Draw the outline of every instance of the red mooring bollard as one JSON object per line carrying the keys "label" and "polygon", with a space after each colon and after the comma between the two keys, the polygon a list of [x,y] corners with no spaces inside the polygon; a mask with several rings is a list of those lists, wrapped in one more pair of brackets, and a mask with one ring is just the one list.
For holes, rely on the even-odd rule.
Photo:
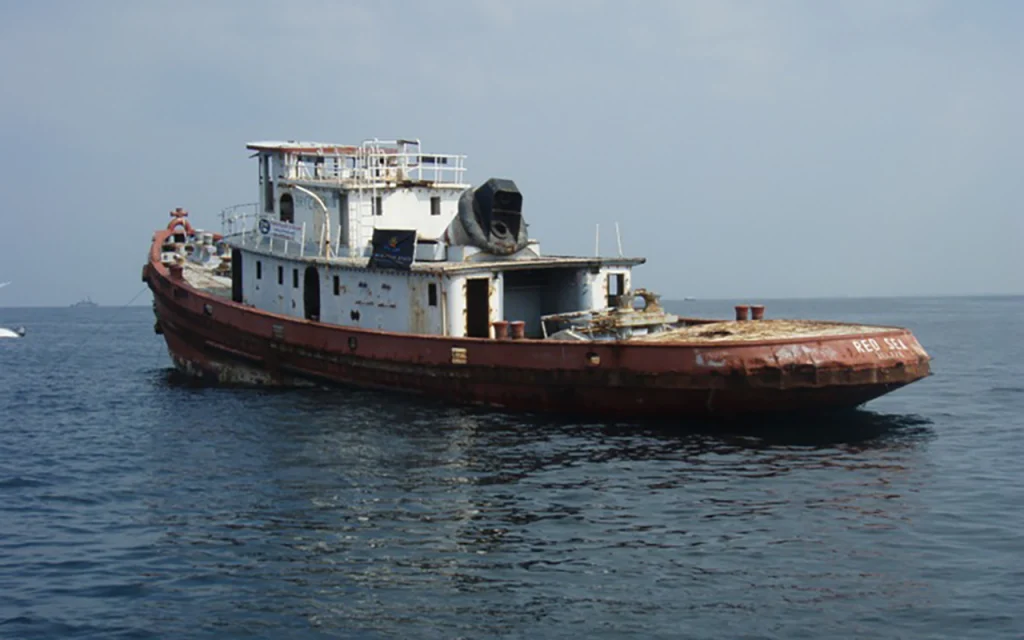
{"label": "red mooring bollard", "polygon": [[502,320],[492,322],[494,329],[494,338],[498,340],[505,340],[509,339],[509,322]]}
{"label": "red mooring bollard", "polygon": [[511,321],[509,324],[511,331],[511,338],[514,340],[520,340],[525,338],[525,321]]}

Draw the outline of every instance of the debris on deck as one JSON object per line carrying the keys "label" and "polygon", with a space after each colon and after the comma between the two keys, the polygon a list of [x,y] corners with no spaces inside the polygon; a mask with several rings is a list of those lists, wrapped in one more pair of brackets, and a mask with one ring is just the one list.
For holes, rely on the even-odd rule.
{"label": "debris on deck", "polygon": [[781,339],[831,337],[849,335],[856,335],[877,331],[877,327],[805,320],[772,319],[751,321],[726,321],[705,323],[682,327],[658,333],[637,337],[636,340],[652,342],[698,342],[753,341]]}

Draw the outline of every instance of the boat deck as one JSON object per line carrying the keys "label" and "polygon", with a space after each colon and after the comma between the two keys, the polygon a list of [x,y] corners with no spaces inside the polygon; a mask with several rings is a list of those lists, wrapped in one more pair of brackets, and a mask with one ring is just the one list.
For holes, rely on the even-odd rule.
{"label": "boat deck", "polygon": [[646,342],[671,342],[704,343],[747,341],[757,341],[798,338],[822,338],[861,335],[868,333],[874,333],[890,329],[886,327],[805,320],[769,319],[770,320],[726,321],[703,323],[663,332],[634,338],[634,340]]}
{"label": "boat deck", "polygon": [[190,286],[226,299],[231,299],[232,290],[231,277],[215,275],[211,269],[204,265],[195,263],[191,261],[185,261],[183,272],[184,279]]}

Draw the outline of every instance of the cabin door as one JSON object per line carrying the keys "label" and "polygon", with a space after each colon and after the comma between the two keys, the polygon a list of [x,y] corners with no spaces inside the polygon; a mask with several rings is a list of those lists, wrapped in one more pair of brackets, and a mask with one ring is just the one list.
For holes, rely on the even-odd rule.
{"label": "cabin door", "polygon": [[489,278],[469,278],[466,284],[466,333],[467,337],[490,338],[490,323],[489,296],[490,282]]}
{"label": "cabin door", "polygon": [[320,297],[319,274],[318,269],[314,266],[310,266],[305,269],[303,294],[304,304],[304,317],[308,320],[320,321]]}
{"label": "cabin door", "polygon": [[238,303],[243,303],[242,254],[239,249],[232,249],[231,262],[232,290],[232,301]]}

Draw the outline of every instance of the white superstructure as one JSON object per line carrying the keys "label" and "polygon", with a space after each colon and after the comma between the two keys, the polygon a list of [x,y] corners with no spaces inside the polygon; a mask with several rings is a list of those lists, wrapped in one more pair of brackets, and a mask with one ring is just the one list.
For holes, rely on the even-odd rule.
{"label": "white superstructure", "polygon": [[258,201],[224,210],[222,218],[229,255],[201,231],[189,260],[192,278],[207,278],[207,287],[230,289],[233,300],[275,313],[332,324],[404,333],[491,338],[504,321],[524,323],[526,336],[543,337],[542,316],[604,310],[632,287],[630,271],[642,258],[542,257],[539,244],[527,236],[522,214],[522,197],[512,181],[492,179],[474,191],[466,181],[465,155],[424,153],[418,140],[373,140],[354,145],[301,142],[253,142],[246,147],[255,153],[259,174]]}

